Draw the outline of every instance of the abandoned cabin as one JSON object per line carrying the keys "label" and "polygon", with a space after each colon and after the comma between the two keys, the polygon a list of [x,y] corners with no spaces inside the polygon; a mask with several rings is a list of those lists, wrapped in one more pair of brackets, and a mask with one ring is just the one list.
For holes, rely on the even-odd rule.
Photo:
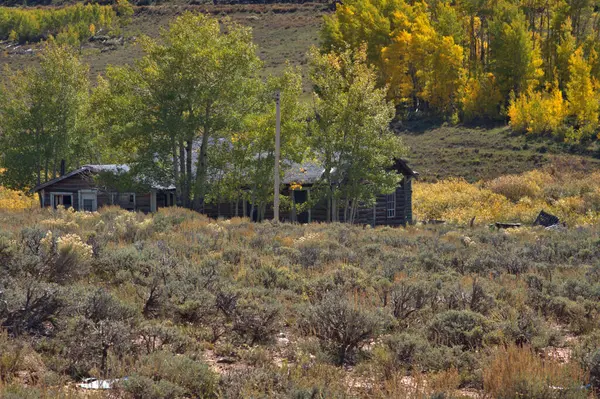
{"label": "abandoned cabin", "polygon": [[[32,190],[39,195],[41,207],[49,207],[56,208],[60,205],[77,210],[94,212],[102,206],[115,205],[131,211],[155,212],[160,208],[177,205],[175,185],[163,186],[155,184],[145,185],[151,187],[140,192],[133,188],[125,190],[118,190],[100,185],[94,177],[102,173],[120,174],[129,172],[128,165],[86,165],[39,185]],[[412,181],[418,174],[410,168],[404,160],[398,159],[392,168],[402,177],[394,193],[383,195],[379,195],[374,206],[359,206],[354,220],[355,224],[383,225],[398,226],[412,223]],[[302,164],[293,164],[286,168],[282,182],[282,195],[288,195],[293,205],[290,212],[281,216],[284,221],[304,223],[328,221],[327,201],[320,202],[297,214],[295,205],[309,201],[312,187],[319,182],[326,170],[320,165],[313,162]],[[208,216],[214,218],[230,218],[236,216],[246,216],[257,221],[257,210],[246,201],[241,201],[237,204],[233,203],[206,204],[202,211]],[[273,209],[270,207],[265,210],[264,219],[273,218]],[[341,209],[339,220],[343,221],[343,213]]]}

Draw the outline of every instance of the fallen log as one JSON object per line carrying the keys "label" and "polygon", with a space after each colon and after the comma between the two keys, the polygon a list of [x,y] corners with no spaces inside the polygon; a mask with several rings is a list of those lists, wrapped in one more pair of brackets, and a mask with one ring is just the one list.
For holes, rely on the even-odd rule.
{"label": "fallen log", "polygon": [[523,225],[520,223],[510,223],[500,222],[496,222],[495,224],[496,228],[501,229],[519,228]]}

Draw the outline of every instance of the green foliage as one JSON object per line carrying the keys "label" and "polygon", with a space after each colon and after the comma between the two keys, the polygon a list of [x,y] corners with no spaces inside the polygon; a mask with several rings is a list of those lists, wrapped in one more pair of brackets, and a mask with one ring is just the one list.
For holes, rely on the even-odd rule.
{"label": "green foliage", "polygon": [[542,62],[538,49],[536,49],[527,28],[525,15],[517,12],[508,22],[499,17],[490,28],[492,36],[490,44],[490,49],[492,60],[490,68],[496,77],[500,91],[505,99],[513,92],[518,95],[537,85],[544,72],[540,69]]}
{"label": "green foliage", "polygon": [[[77,4],[60,8],[41,8],[31,9],[12,7],[0,7],[0,38],[14,40],[21,43],[30,42],[36,42],[53,36],[60,37],[77,33],[77,41],[71,44],[78,44],[92,36],[101,29],[111,30],[116,24],[118,16],[131,17],[132,11],[126,0],[120,0],[115,10],[112,6],[103,6],[97,3]],[[94,25],[94,29],[89,28]]]}
{"label": "green foliage", "polygon": [[56,177],[60,171],[61,160],[65,160],[68,165],[76,165],[93,156],[93,148],[90,148],[90,131],[86,124],[86,118],[89,91],[88,66],[82,63],[77,55],[67,47],[48,42],[40,56],[40,67],[30,68],[23,71],[8,72],[0,87],[0,95],[3,99],[0,105],[0,117],[3,127],[3,133],[0,143],[3,155],[1,164],[7,171],[1,175],[2,184],[8,187],[21,188],[29,188]]}
{"label": "green foliage", "polygon": [[258,343],[269,342],[278,331],[280,327],[280,321],[281,307],[274,301],[267,298],[243,298],[237,301],[233,317],[233,331],[241,337],[251,345]]}
{"label": "green foliage", "polygon": [[125,390],[132,394],[136,398],[147,398],[160,399],[175,398],[184,396],[198,398],[217,398],[217,380],[215,374],[201,361],[185,356],[179,356],[166,352],[156,352],[141,358],[136,366],[137,373],[124,383]]}
{"label": "green foliage", "polygon": [[311,53],[311,79],[315,89],[313,104],[315,117],[310,126],[312,134],[310,141],[311,147],[318,151],[317,157],[321,159],[325,171],[319,187],[315,190],[316,199],[321,194],[327,201],[332,220],[339,220],[338,206],[344,205],[344,220],[353,222],[359,203],[372,204],[378,194],[391,192],[397,184],[399,178],[397,174],[386,170],[393,164],[395,158],[401,156],[404,151],[401,140],[389,130],[389,125],[394,113],[392,104],[386,101],[384,90],[376,88],[376,76],[374,70],[367,65],[365,51],[361,50],[355,53],[347,52],[340,54],[320,54],[314,48]]}
{"label": "green foliage", "polygon": [[600,391],[600,351],[598,351],[591,360],[590,367],[590,382],[595,391]]}
{"label": "green foliage", "polygon": [[[212,166],[211,155],[221,140],[230,141],[230,133],[253,107],[243,103],[257,92],[257,78],[260,64],[250,30],[227,19],[222,27],[217,19],[201,14],[193,14],[188,12],[177,18],[169,27],[161,32],[161,42],[145,37],[140,42],[146,55],[132,67],[109,68],[106,79],[101,79],[94,95],[102,127],[106,129],[113,147],[120,148],[127,157],[135,160],[139,171],[156,176],[161,181],[177,183],[179,202],[189,207],[193,198],[196,209],[200,207],[207,193],[207,177]],[[111,111],[120,108],[118,114]]]}
{"label": "green foliage", "polygon": [[307,309],[302,323],[305,330],[313,333],[320,341],[322,347],[331,357],[334,362],[341,365],[347,362],[352,362],[357,349],[361,348],[367,340],[377,337],[382,325],[382,320],[380,316],[368,310],[359,308],[343,298],[330,294],[317,304]]}
{"label": "green foliage", "polygon": [[299,69],[288,66],[280,75],[270,76],[263,82],[255,82],[254,103],[249,113],[240,116],[241,122],[233,126],[220,145],[215,145],[209,156],[211,176],[219,176],[211,182],[207,195],[206,202],[222,203],[228,201],[239,203],[243,198],[251,204],[250,214],[257,213],[257,220],[263,220],[267,205],[272,202],[274,179],[275,113],[274,93],[279,92],[281,108],[280,157],[282,165],[301,162],[306,152],[305,128],[306,130],[306,108],[299,100],[302,93],[302,77]]}
{"label": "green foliage", "polygon": [[480,314],[469,311],[463,311],[449,310],[449,311],[441,313],[436,316],[428,327],[430,340],[434,342],[448,346],[459,345],[467,349],[481,347],[483,336],[486,330],[486,319]]}
{"label": "green foliage", "polygon": [[[314,395],[345,397],[357,394],[353,381],[369,380],[375,397],[420,397],[467,387],[494,397],[515,397],[515,391],[532,398],[558,397],[581,398],[589,393],[580,388],[593,380],[598,342],[600,275],[598,268],[600,230],[594,224],[561,231],[527,227],[506,232],[475,224],[471,229],[445,225],[369,229],[345,224],[296,224],[252,223],[242,218],[216,222],[188,209],[166,208],[153,215],[136,214],[110,206],[93,213],[43,209],[17,213],[0,211],[0,360],[1,396],[34,396],[43,391],[50,394],[85,377],[114,379],[129,376],[118,384],[122,394],[140,398],[197,397],[310,397]],[[552,360],[560,345],[573,345],[571,360],[564,365]]]}

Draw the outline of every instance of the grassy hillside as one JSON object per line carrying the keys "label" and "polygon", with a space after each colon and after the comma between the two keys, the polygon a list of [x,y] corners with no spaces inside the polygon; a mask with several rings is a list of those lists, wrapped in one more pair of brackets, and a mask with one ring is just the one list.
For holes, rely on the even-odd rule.
{"label": "grassy hillside", "polygon": [[591,398],[587,383],[600,386],[599,328],[600,314],[599,230],[595,227],[584,227],[567,231],[536,229],[497,231],[484,228],[463,229],[450,226],[370,229],[340,224],[287,225],[255,224],[239,219],[215,222],[188,210],[166,209],[151,217],[108,207],[95,214],[44,210],[22,213],[0,212],[0,398],[56,397],[67,391],[73,398],[86,395],[72,386],[83,377],[129,378],[114,393],[98,393],[97,397],[144,398],[228,398],[269,397],[402,398],[463,397]]}
{"label": "grassy hillside", "polygon": [[526,136],[513,134],[509,127],[503,126],[490,128],[448,127],[432,127],[424,128],[410,126],[396,128],[409,148],[408,158],[411,162],[411,166],[421,174],[421,180],[427,182],[435,181],[449,177],[462,177],[471,182],[482,180],[490,180],[506,174],[517,174],[553,163],[567,164],[572,163],[591,170],[600,169],[599,149],[595,145],[585,148],[570,146],[547,139],[532,139]]}
{"label": "grassy hillside", "polygon": [[[132,22],[123,32],[125,39],[123,43],[111,42],[105,45],[88,43],[81,49],[85,60],[90,64],[92,75],[102,74],[108,65],[121,65],[131,63],[142,55],[141,49],[135,44],[135,38],[141,34],[157,37],[161,27],[165,27],[173,18],[187,10],[207,12],[220,17],[228,17],[245,25],[252,27],[255,41],[259,48],[259,55],[265,63],[268,72],[280,71],[288,61],[293,65],[304,65],[306,61],[306,53],[312,45],[318,45],[318,33],[322,20],[322,16],[328,9],[327,5],[316,3],[298,4],[224,5],[175,6],[171,5],[158,6],[137,7]],[[35,53],[40,45],[14,46],[11,42],[0,43],[0,66],[8,65],[12,68],[18,69],[37,63]]]}

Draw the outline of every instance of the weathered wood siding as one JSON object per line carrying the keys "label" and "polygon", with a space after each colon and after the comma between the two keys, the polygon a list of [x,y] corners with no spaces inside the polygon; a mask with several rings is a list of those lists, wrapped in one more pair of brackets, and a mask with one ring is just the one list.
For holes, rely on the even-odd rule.
{"label": "weathered wood siding", "polygon": [[[412,223],[412,183],[410,179],[404,178],[396,190],[396,201],[395,216],[388,217],[387,200],[387,195],[383,194],[377,196],[376,203],[374,206],[359,206],[355,220],[355,224],[374,225],[402,226]],[[311,208],[311,221],[316,222],[327,222],[327,202],[324,200],[319,202]],[[344,222],[344,208],[339,208],[339,221]],[[286,213],[283,217],[288,217]]]}
{"label": "weathered wood siding", "polygon": [[[79,196],[79,190],[91,190],[96,189],[93,178],[88,175],[82,174],[78,174],[59,181],[44,188],[44,206],[51,207],[51,193],[67,193],[72,194],[73,200],[73,208],[80,211]],[[123,209],[141,211],[147,213],[151,211],[151,193],[135,193],[135,209],[134,203],[130,202],[129,193],[124,193],[118,194],[115,199],[109,191],[97,190],[97,205],[99,209],[103,206],[112,205],[113,199],[116,205],[120,205]],[[157,206],[162,207],[166,201],[166,195],[163,193],[157,194]],[[159,203],[159,196],[161,199]]]}
{"label": "weathered wood siding", "polygon": [[[218,204],[205,204],[203,209],[203,213],[210,217],[215,219],[222,218],[227,218],[225,219],[236,217],[236,203],[220,203]],[[237,216],[241,218],[244,214],[244,201],[240,200],[237,205]]]}
{"label": "weathered wood siding", "polygon": [[412,224],[413,222],[412,196],[412,178],[405,178],[406,182],[404,187],[405,203],[404,209],[405,215],[405,220],[406,224]]}
{"label": "weathered wood siding", "polygon": [[[77,174],[48,186],[44,190],[44,206],[51,207],[51,193],[58,192],[71,193],[73,196],[73,208],[77,210],[80,209],[78,194],[79,190],[85,190],[94,189],[95,187],[92,179],[88,176]],[[98,198],[98,205],[100,208],[100,198]]]}

